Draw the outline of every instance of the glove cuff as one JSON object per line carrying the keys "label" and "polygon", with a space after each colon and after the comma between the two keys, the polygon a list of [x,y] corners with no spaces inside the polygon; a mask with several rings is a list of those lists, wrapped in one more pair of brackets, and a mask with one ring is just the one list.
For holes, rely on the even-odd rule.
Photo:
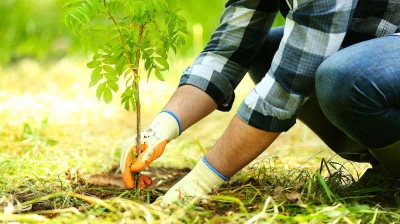
{"label": "glove cuff", "polygon": [[208,163],[208,161],[207,161],[205,156],[203,156],[202,159],[203,163],[213,172],[225,181],[229,181],[230,179],[219,172]]}
{"label": "glove cuff", "polygon": [[161,114],[162,113],[167,113],[171,115],[175,120],[176,121],[178,126],[179,132],[178,136],[180,136],[182,132],[181,123],[177,115],[171,111],[169,110],[163,110],[159,113]]}
{"label": "glove cuff", "polygon": [[180,122],[177,116],[171,111],[163,110],[156,117],[153,121],[148,130],[152,130],[159,139],[168,139],[169,141],[176,138],[177,137],[181,134],[181,127]]}
{"label": "glove cuff", "polygon": [[160,206],[164,207],[169,205],[176,201],[182,201],[189,197],[193,197],[206,198],[208,193],[209,193],[214,189],[218,189],[225,181],[230,179],[221,174],[213,168],[211,166],[206,160],[204,156],[192,170],[192,171],[170,189],[165,195],[162,199]]}

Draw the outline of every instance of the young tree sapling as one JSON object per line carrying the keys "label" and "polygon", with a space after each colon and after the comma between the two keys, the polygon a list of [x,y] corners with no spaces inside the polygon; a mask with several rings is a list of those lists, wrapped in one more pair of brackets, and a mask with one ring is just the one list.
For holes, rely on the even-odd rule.
{"label": "young tree sapling", "polygon": [[[137,154],[132,157],[136,158],[140,154],[141,124],[139,84],[141,75],[140,68],[144,66],[147,73],[147,80],[153,73],[159,80],[164,81],[163,71],[169,70],[168,55],[171,48],[176,54],[177,49],[185,43],[184,35],[187,34],[186,20],[178,14],[177,0],[66,0],[64,13],[60,16],[60,23],[66,26],[81,39],[85,48],[94,54],[91,61],[87,63],[87,67],[92,69],[90,87],[97,85],[96,95],[98,99],[108,103],[112,102],[113,96],[120,88],[118,82],[122,78],[125,82],[121,99],[121,103],[126,110],[136,110]],[[137,190],[141,190],[136,176]]]}

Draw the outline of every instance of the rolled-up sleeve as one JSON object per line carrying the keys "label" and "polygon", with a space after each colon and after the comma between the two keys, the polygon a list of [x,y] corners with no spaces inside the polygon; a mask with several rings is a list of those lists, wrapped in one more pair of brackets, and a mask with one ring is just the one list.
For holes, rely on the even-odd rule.
{"label": "rolled-up sleeve", "polygon": [[271,67],[265,77],[255,87],[244,100],[240,106],[237,113],[240,118],[251,126],[264,130],[274,132],[280,132],[289,130],[295,123],[297,113],[314,86],[314,81],[315,73],[319,65],[328,57],[338,50],[346,33],[351,17],[356,5],[357,1],[345,0],[326,0],[322,1],[298,0],[288,1],[292,3],[292,8],[287,15],[283,37],[280,46],[273,59]]}
{"label": "rolled-up sleeve", "polygon": [[278,5],[277,1],[259,1],[238,0],[234,1],[228,1],[221,18],[220,24],[213,34],[210,40],[203,51],[198,55],[192,65],[183,72],[179,85],[192,85],[201,89],[211,96],[218,105],[218,109],[222,111],[226,111],[230,110],[235,97],[234,91],[248,70],[253,60],[257,54],[262,43],[262,39],[268,32],[273,23],[278,10]]}

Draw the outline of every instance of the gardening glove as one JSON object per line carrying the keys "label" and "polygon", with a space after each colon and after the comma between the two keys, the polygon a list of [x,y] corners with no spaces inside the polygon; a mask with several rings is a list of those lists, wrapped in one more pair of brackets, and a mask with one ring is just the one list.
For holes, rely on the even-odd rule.
{"label": "gardening glove", "polygon": [[[140,155],[136,158],[137,153],[136,136],[130,138],[124,142],[121,148],[121,153],[120,168],[122,172],[122,176],[126,189],[132,189],[135,185],[132,173],[138,173],[145,169],[149,164],[162,155],[167,143],[177,137],[181,134],[181,129],[180,122],[176,115],[170,111],[162,110],[157,116],[149,127],[141,133],[141,145],[140,147],[141,151]],[[143,187],[149,186],[142,174],[139,178],[140,182],[144,183]]]}
{"label": "gardening glove", "polygon": [[182,179],[177,183],[163,196],[157,198],[153,205],[163,207],[165,207],[177,201],[182,201],[182,202],[190,197],[207,198],[207,194],[211,192],[214,189],[218,189],[224,182],[230,179],[221,174],[216,170],[207,162],[204,156],[191,171]]}

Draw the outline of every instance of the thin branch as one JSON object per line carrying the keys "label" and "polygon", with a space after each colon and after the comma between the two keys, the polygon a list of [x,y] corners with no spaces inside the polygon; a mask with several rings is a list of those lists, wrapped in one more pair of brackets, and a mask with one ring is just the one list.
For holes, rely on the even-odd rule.
{"label": "thin branch", "polygon": [[[140,50],[143,34],[145,24],[141,24],[139,28],[138,40],[137,44],[138,50],[136,51],[135,62],[135,69],[133,70],[134,74],[134,78],[133,83],[137,92],[137,98],[135,101],[136,106],[137,120],[136,119],[137,125],[137,136],[136,140],[137,144],[137,156],[139,156],[141,152],[141,141],[140,143],[141,137],[141,109],[140,98],[139,85],[140,77],[138,71],[140,59]],[[139,182],[140,176],[140,172],[137,179],[137,187],[139,198],[140,196],[140,180]]]}
{"label": "thin branch", "polygon": [[[127,45],[125,43],[121,29],[118,26],[118,22],[108,9],[107,5],[106,0],[104,0],[103,3],[107,11],[107,13],[115,25],[118,32],[120,41],[124,49],[124,55],[128,61],[129,67],[132,71],[134,75],[134,78],[132,82],[132,87],[133,85],[137,92],[137,96],[135,99],[136,110],[137,118],[136,122],[137,132],[137,136],[136,140],[137,146],[136,159],[140,155],[141,151],[141,109],[139,89],[139,78],[140,78],[138,69],[140,60],[140,48],[142,40],[144,28],[144,24],[139,25],[139,32],[137,46],[138,50],[136,51],[135,60],[135,64],[132,63]],[[137,186],[138,198],[140,198],[140,172],[138,175],[134,175]]]}

